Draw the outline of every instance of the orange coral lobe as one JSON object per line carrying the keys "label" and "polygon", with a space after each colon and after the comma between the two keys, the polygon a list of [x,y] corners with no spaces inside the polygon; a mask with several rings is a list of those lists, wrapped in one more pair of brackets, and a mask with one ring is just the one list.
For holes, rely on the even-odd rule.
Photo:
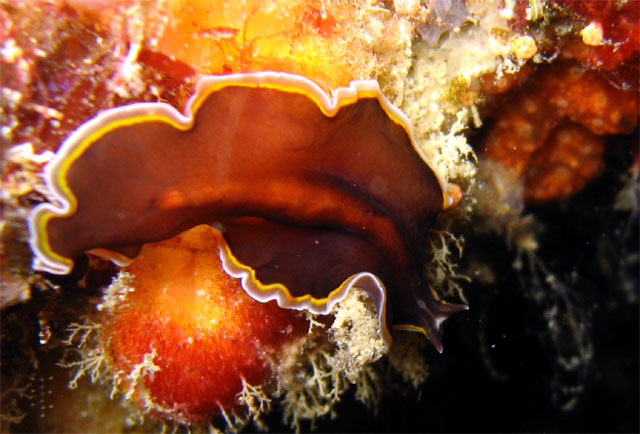
{"label": "orange coral lobe", "polygon": [[599,139],[585,128],[579,125],[571,123],[559,127],[552,131],[542,149],[534,154],[530,162],[530,167],[525,176],[525,200],[530,203],[536,202],[538,203],[556,199],[567,199],[575,193],[581,190],[601,169],[603,165],[602,159],[603,145]]}
{"label": "orange coral lobe", "polygon": [[639,105],[637,93],[616,89],[597,73],[571,63],[562,63],[545,68],[535,77],[534,84],[521,90],[500,112],[484,143],[484,149],[488,157],[514,170],[517,176],[525,176],[525,199],[530,202],[540,202],[567,198],[584,187],[589,180],[597,174],[602,165],[602,144],[598,135],[630,133],[637,124]]}
{"label": "orange coral lobe", "polygon": [[[236,396],[242,389],[244,380],[251,385],[259,385],[269,381],[272,369],[267,358],[307,330],[308,324],[296,311],[279,308],[275,302],[261,303],[246,295],[237,279],[233,279],[223,271],[218,255],[216,230],[202,224],[168,241],[145,245],[141,253],[125,271],[131,275],[130,292],[110,311],[103,335],[107,356],[114,371],[124,370],[130,387],[136,386],[135,399],[152,410],[172,419],[190,423],[206,421],[219,412],[219,406],[225,409],[239,405]],[[138,368],[143,379],[136,380],[132,376],[145,358],[154,353],[153,364],[160,369],[155,372]]]}

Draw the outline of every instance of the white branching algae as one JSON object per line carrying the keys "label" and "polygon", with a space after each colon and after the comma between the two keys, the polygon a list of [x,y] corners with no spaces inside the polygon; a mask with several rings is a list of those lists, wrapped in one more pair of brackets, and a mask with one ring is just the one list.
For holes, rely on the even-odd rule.
{"label": "white branching algae", "polygon": [[[304,340],[298,348],[292,346],[289,351],[279,362],[279,380],[277,393],[281,398],[284,409],[283,419],[298,431],[303,429],[302,422],[309,421],[312,428],[318,418],[327,415],[335,417],[335,405],[349,388],[352,382],[355,386],[355,397],[366,405],[374,408],[379,398],[379,378],[372,363],[378,360],[389,350],[380,330],[377,313],[366,292],[355,288],[350,291],[348,296],[336,305],[333,310],[336,319],[327,327],[316,321],[310,331],[310,339]],[[329,334],[328,340],[323,330],[324,326],[328,328]]]}
{"label": "white branching algae", "polygon": [[344,372],[349,381],[355,383],[364,366],[369,363],[375,362],[388,352],[389,348],[380,331],[379,320],[369,296],[363,290],[352,291],[334,309],[336,318],[329,329],[331,338],[337,346],[337,350],[334,355],[338,369]]}

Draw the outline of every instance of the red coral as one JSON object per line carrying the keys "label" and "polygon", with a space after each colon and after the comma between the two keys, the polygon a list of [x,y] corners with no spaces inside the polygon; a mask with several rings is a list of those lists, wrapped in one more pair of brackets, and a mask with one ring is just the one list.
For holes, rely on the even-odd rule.
{"label": "red coral", "polygon": [[[551,0],[546,3],[543,12],[545,21],[528,21],[526,11],[530,6],[528,0],[517,0],[515,7],[515,17],[512,24],[515,30],[522,31],[526,28],[535,29],[542,24],[544,32],[537,31],[539,48],[549,56],[559,54],[566,59],[574,59],[586,68],[598,70],[616,87],[627,90],[638,89],[638,75],[640,71],[640,9],[637,0]],[[583,32],[587,28],[598,29],[596,38],[586,36]]]}
{"label": "red coral", "polygon": [[525,177],[525,199],[529,202],[540,202],[556,199],[565,199],[581,189],[598,171],[601,166],[602,145],[597,135],[630,133],[637,123],[638,111],[638,93],[616,89],[597,73],[571,63],[564,62],[551,65],[532,77],[527,86],[515,94],[497,113],[495,122],[484,141],[483,148],[487,156],[514,170],[517,176]]}
{"label": "red coral", "polygon": [[583,42],[583,38],[571,38],[564,43],[563,56],[574,58],[587,67],[604,71],[612,84],[622,89],[638,89],[638,80],[640,56],[640,8],[637,1],[618,2],[614,1],[556,0],[557,3],[562,5],[584,20],[586,25],[592,23],[602,29],[602,44],[587,45]]}
{"label": "red coral", "polygon": [[624,61],[628,60],[638,53],[640,45],[640,8],[637,1],[631,1],[621,2],[617,1],[561,0],[555,0],[555,2],[569,9],[578,16],[584,19],[586,23],[595,22],[601,26],[604,40],[602,45],[590,47],[578,57],[583,64],[608,70],[612,70],[616,68]]}
{"label": "red coral", "polygon": [[[34,2],[30,4],[11,3],[0,11],[0,35],[4,44],[0,61],[0,84],[6,98],[2,98],[2,124],[9,127],[5,136],[8,144],[32,142],[37,153],[45,149],[55,150],[71,131],[103,109],[133,101],[162,99],[180,108],[191,91],[184,88],[193,73],[192,69],[163,55],[153,53],[142,47],[135,57],[135,45],[119,5],[114,6],[115,10],[101,13],[74,9],[69,6],[44,2]],[[123,66],[140,68],[137,76],[143,84],[136,89],[127,89],[127,78],[123,71]],[[127,90],[122,92],[119,86]]]}

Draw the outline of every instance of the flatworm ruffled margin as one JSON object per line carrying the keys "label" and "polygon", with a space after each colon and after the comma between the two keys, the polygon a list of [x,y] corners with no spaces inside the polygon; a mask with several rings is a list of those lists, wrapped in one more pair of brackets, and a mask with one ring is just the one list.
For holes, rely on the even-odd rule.
{"label": "flatworm ruffled margin", "polygon": [[[70,167],[87,149],[90,145],[117,128],[155,121],[164,122],[181,131],[188,131],[194,126],[195,114],[205,101],[213,93],[228,86],[272,89],[288,93],[300,94],[312,100],[326,117],[332,118],[342,108],[364,98],[375,98],[391,120],[405,130],[415,151],[428,167],[428,163],[420,149],[416,146],[409,120],[382,95],[378,83],[372,80],[351,82],[349,87],[342,87],[335,90],[331,98],[315,83],[301,76],[272,72],[253,73],[203,77],[197,82],[195,95],[188,101],[184,115],[165,103],[139,103],[107,110],[81,126],[63,143],[55,157],[45,168],[46,182],[59,204],[42,204],[35,208],[28,219],[31,245],[35,255],[33,268],[57,274],[68,274],[73,266],[73,260],[57,253],[51,247],[46,228],[50,219],[69,217],[77,211],[78,203],[66,180]],[[226,241],[221,235],[219,252],[225,269],[230,275],[242,279],[243,288],[256,300],[263,301],[276,300],[281,307],[306,310],[318,314],[327,314],[334,305],[345,297],[352,286],[367,290],[376,306],[384,338],[390,343],[390,337],[386,325],[386,306],[387,294],[383,282],[371,272],[361,272],[351,276],[324,298],[316,298],[309,294],[297,297],[293,296],[286,286],[279,283],[263,284],[256,278],[255,271],[250,267],[241,263],[232,253]],[[125,254],[102,248],[96,248],[88,251],[110,260],[125,267],[132,260]],[[426,332],[424,328],[410,324],[398,324],[394,327],[422,331],[433,341],[437,349],[442,350],[438,338]],[[434,319],[437,327],[449,314],[467,308],[441,303],[447,306],[446,313]],[[442,208],[448,208],[452,203],[440,179],[436,175],[442,194]]]}

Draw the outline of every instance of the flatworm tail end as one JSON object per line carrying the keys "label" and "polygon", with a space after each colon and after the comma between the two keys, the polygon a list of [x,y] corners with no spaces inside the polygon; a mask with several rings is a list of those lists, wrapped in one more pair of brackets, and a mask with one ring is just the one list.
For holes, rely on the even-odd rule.
{"label": "flatworm tail end", "polygon": [[403,324],[395,325],[394,328],[415,331],[423,333],[433,345],[439,353],[443,353],[443,346],[440,334],[440,327],[442,323],[452,315],[459,312],[465,311],[469,309],[468,305],[448,303],[437,299],[433,297],[425,297],[425,300],[418,300],[418,306],[421,311],[420,319],[416,321],[416,325],[412,324]]}

